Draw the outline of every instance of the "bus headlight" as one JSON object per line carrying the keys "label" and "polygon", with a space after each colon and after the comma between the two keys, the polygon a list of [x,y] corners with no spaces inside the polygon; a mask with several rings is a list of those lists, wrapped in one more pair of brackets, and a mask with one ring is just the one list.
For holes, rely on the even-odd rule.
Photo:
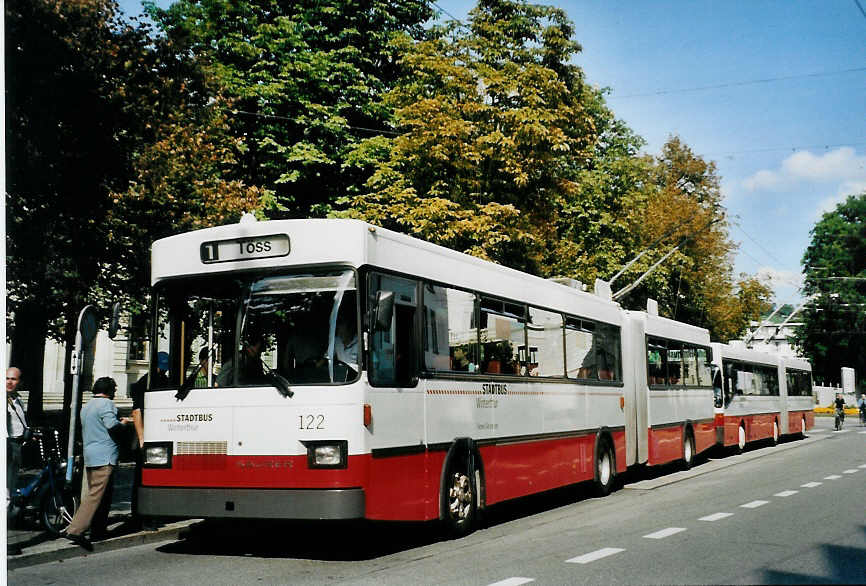
{"label": "bus headlight", "polygon": [[161,442],[159,443],[145,443],[144,448],[144,454],[143,465],[147,467],[166,468],[171,467],[171,450],[172,444],[169,442]]}
{"label": "bus headlight", "polygon": [[323,468],[327,469],[346,468],[348,464],[347,457],[347,441],[343,440],[336,441],[311,441],[303,442],[307,448],[308,460],[308,466],[311,468]]}

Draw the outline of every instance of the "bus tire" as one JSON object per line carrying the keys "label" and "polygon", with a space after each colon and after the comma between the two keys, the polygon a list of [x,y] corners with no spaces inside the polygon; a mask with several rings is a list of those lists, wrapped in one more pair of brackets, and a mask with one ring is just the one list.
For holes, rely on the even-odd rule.
{"label": "bus tire", "polygon": [[475,527],[478,514],[476,476],[472,456],[468,449],[452,450],[445,468],[441,498],[442,519],[447,536],[453,538],[461,537],[470,533]]}
{"label": "bus tire", "polygon": [[683,448],[683,469],[687,470],[691,469],[694,464],[695,456],[695,445],[694,436],[691,428],[689,427],[684,431]]}
{"label": "bus tire", "polygon": [[777,446],[779,442],[779,429],[778,424],[776,420],[775,419],[773,423],[772,444],[773,446]]}
{"label": "bus tire", "polygon": [[745,448],[747,442],[746,435],[746,430],[745,423],[741,421],[738,427],[738,437],[735,451],[738,454],[742,454]]}
{"label": "bus tire", "polygon": [[597,497],[602,497],[607,496],[612,491],[615,477],[615,463],[614,456],[610,441],[607,436],[600,436],[596,443],[594,463],[594,491]]}

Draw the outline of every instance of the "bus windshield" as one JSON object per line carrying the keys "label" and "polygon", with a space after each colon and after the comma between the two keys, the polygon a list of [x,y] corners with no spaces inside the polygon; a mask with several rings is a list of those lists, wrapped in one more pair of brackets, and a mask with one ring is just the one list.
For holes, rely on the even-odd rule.
{"label": "bus windshield", "polygon": [[273,373],[278,373],[292,384],[333,384],[350,382],[356,379],[360,371],[358,349],[358,301],[355,272],[350,269],[260,275],[252,274],[171,280],[157,288],[156,339],[151,388],[176,388],[194,376],[193,388],[218,388],[268,385]]}

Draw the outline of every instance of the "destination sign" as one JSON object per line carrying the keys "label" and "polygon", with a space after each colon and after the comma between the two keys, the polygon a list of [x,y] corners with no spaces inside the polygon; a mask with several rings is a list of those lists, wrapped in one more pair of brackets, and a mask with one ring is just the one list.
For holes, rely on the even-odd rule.
{"label": "destination sign", "polygon": [[286,256],[290,253],[290,240],[288,234],[276,234],[274,235],[213,241],[202,243],[200,247],[200,256],[202,263],[207,264],[234,261],[241,261]]}

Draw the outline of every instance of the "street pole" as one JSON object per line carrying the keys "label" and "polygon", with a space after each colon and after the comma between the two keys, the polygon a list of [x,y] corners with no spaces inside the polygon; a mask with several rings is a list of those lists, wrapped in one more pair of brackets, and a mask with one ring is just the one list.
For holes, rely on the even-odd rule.
{"label": "street pole", "polygon": [[74,449],[80,392],[79,388],[81,371],[84,363],[84,347],[89,348],[97,332],[96,308],[92,305],[88,305],[80,312],[76,332],[75,345],[70,362],[70,371],[73,376],[72,387],[72,394],[70,402],[70,416],[67,453],[66,483],[71,484],[74,467]]}

